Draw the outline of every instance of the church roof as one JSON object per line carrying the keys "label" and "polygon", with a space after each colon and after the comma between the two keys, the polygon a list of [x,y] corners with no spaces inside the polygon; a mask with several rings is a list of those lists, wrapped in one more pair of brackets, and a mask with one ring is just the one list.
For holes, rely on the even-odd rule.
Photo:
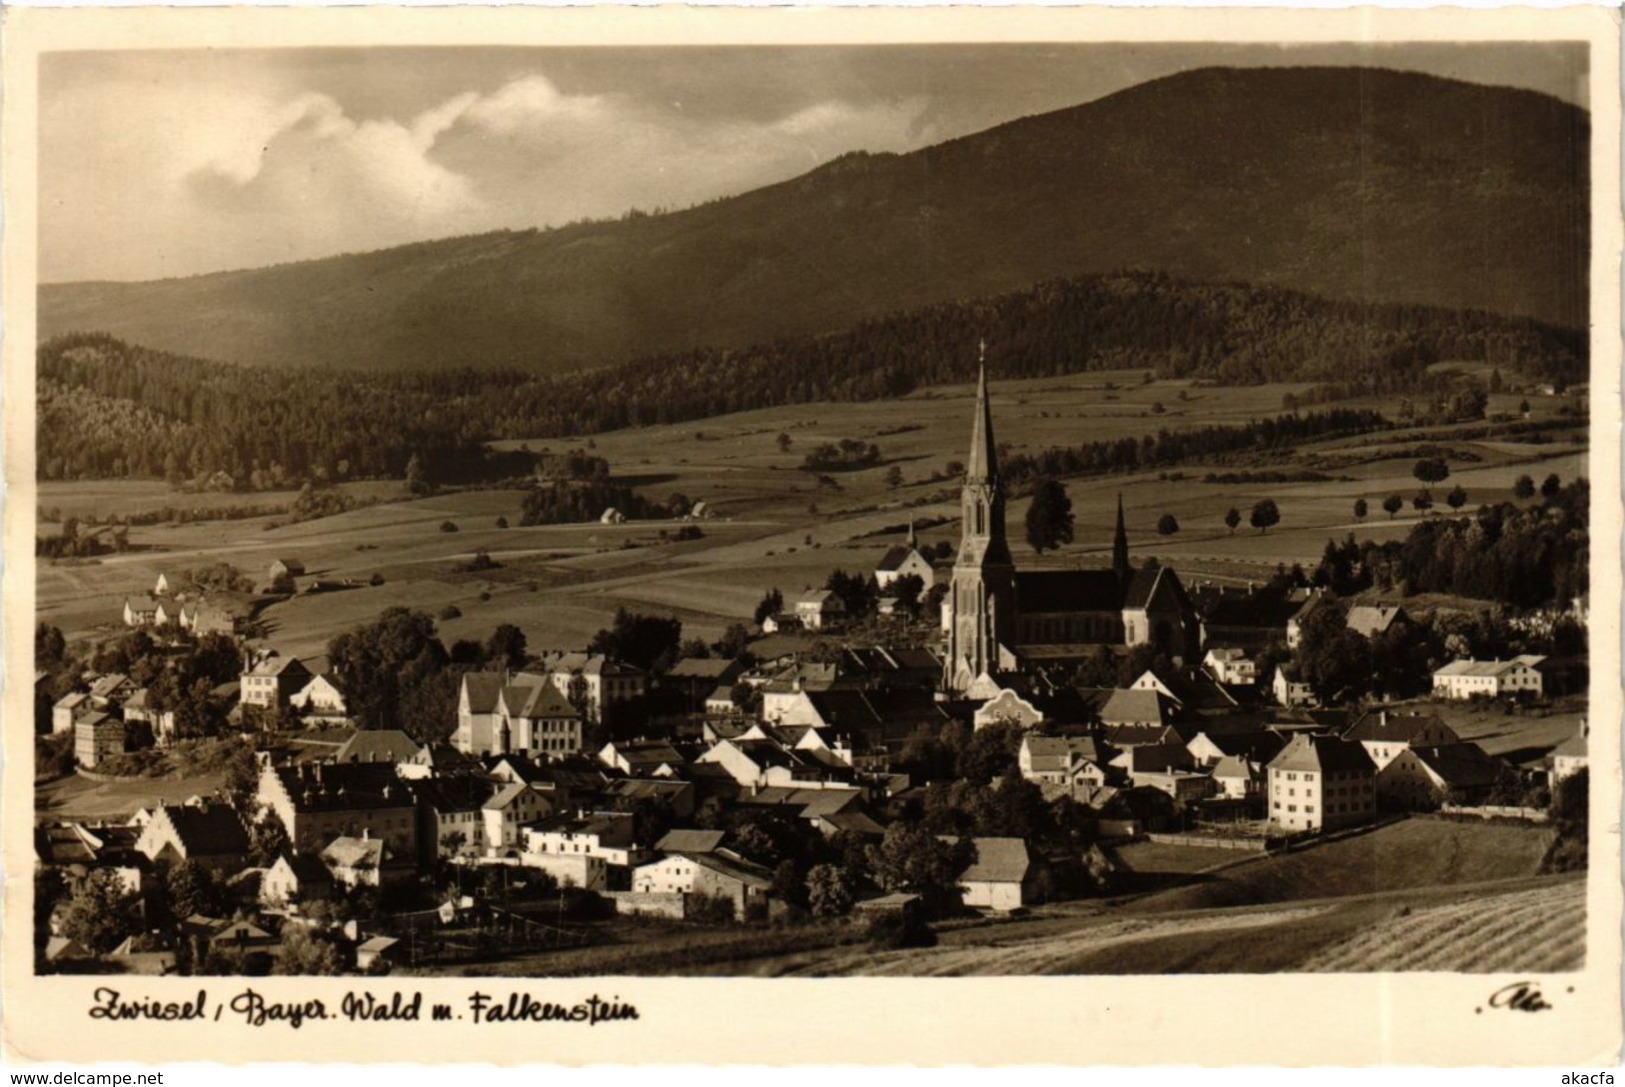
{"label": "church roof", "polygon": [[1106,569],[1076,570],[1018,571],[1015,575],[1018,605],[1024,614],[1095,611],[1118,612],[1123,606],[1123,584],[1116,572]]}

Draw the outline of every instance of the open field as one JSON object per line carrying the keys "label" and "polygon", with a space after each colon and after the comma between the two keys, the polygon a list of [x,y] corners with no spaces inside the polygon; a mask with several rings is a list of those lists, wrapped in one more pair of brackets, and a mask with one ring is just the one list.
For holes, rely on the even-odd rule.
{"label": "open field", "polygon": [[34,792],[36,818],[41,821],[76,820],[95,822],[107,820],[125,821],[140,808],[163,804],[178,804],[193,796],[211,796],[222,788],[225,777],[224,770],[186,778],[140,778],[101,783],[73,775],[38,786]]}
{"label": "open field", "polygon": [[[484,637],[497,623],[516,623],[534,648],[580,646],[622,606],[677,614],[688,633],[714,639],[729,622],[746,619],[765,590],[777,586],[788,595],[821,583],[831,569],[868,570],[902,532],[874,535],[911,518],[945,521],[920,533],[924,542],[957,541],[958,483],[945,469],[966,454],[973,400],[969,385],[924,389],[898,402],[796,405],[595,436],[593,449],[646,495],[659,501],[679,492],[716,510],[700,541],[662,544],[657,533],[674,521],[496,529],[498,515],[517,525],[521,492],[490,489],[392,501],[320,520],[270,529],[263,519],[132,528],[134,553],[38,566],[38,615],[74,636],[114,633],[123,595],[148,589],[159,572],[229,560],[258,577],[274,557],[300,558],[313,576],[366,580],[380,572],[386,584],[276,603],[264,611],[267,639],[289,653],[317,654],[332,636],[396,604],[462,614],[441,624],[447,638]],[[1202,484],[1210,466],[1068,481],[1077,526],[1075,543],[1038,559],[1021,543],[1026,501],[1010,502],[1008,530],[1023,566],[1101,565],[1107,558],[1117,498],[1123,495],[1134,560],[1157,556],[1177,565],[1188,579],[1260,580],[1282,562],[1315,562],[1329,536],[1400,539],[1416,518],[1409,509],[1391,521],[1376,507],[1387,493],[1415,494],[1411,431],[1312,444],[1248,466],[1248,470],[1314,468],[1349,480],[1291,484]],[[1235,424],[1280,413],[1282,397],[1303,387],[1217,388],[1170,381],[1146,383],[1137,371],[996,383],[993,393],[996,433],[1016,452],[1216,424]],[[1587,452],[1563,441],[1537,446],[1484,442],[1449,443],[1480,459],[1457,463],[1451,480],[1467,487],[1472,502],[1505,497],[1516,474],[1573,476],[1583,471]],[[290,495],[171,496],[160,482],[42,484],[39,506],[133,510],[217,498],[248,504],[279,502]],[[844,438],[876,442],[882,452],[881,466],[832,475],[834,490],[798,466],[817,444]],[[1280,504],[1282,524],[1263,535],[1245,526],[1232,535],[1221,522],[1227,508],[1246,510],[1265,496]],[[503,567],[467,575],[451,568],[483,548]],[[1165,511],[1180,521],[1178,534],[1160,538],[1154,525]],[[1373,504],[1374,515],[1356,523],[1351,507],[1358,496]],[[905,483],[890,490],[883,478],[893,464],[902,468]],[[1555,418],[1556,401],[1537,398],[1536,418]],[[399,493],[398,484],[377,483],[372,494]],[[781,431],[792,439],[788,451],[776,444]],[[460,531],[439,531],[449,519]]]}

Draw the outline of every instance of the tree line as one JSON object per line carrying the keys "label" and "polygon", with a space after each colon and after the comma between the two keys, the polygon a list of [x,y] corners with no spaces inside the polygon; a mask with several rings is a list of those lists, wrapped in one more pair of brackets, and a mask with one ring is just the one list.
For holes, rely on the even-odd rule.
{"label": "tree line", "polygon": [[482,443],[516,434],[545,439],[699,419],[737,411],[821,400],[852,402],[902,396],[921,386],[967,381],[975,376],[974,342],[984,336],[992,343],[999,376],[1012,380],[1151,364],[1160,375],[1244,385],[1275,381],[1342,381],[1363,374],[1361,392],[1400,392],[1427,381],[1427,366],[1439,359],[1485,363],[1563,383],[1585,379],[1586,341],[1579,331],[1480,312],[1335,301],[1273,287],[1189,283],[1154,272],[1063,279],[1005,295],[919,308],[863,322],[840,333],[790,338],[746,348],[702,348],[653,356],[610,368],[552,376],[508,370],[362,373],[231,365],[148,350],[99,333],[71,333],[38,348],[39,470],[42,478],[167,478],[174,482],[225,479],[236,490],[364,478],[401,478],[413,453],[446,482],[507,470],[511,454],[491,454]]}

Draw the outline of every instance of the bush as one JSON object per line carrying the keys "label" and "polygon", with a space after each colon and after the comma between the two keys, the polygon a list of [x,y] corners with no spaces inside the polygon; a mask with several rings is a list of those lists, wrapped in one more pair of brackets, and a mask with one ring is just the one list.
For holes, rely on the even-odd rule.
{"label": "bush", "polygon": [[437,617],[442,621],[452,620],[461,617],[462,613],[458,607],[454,605],[447,605],[440,610]]}
{"label": "bush", "polygon": [[714,896],[697,893],[689,897],[687,919],[709,923],[726,924],[735,921],[735,904],[733,899],[725,896]]}
{"label": "bush", "polygon": [[369,580],[369,584],[375,587],[385,585],[385,579],[381,573],[375,572]]}
{"label": "bush", "polygon": [[909,948],[923,948],[935,946],[937,942],[936,934],[929,924],[922,920],[915,914],[896,912],[882,914],[874,918],[867,927],[866,934],[871,946],[878,950],[893,950]]}
{"label": "bush", "polygon": [[441,523],[440,527],[440,531],[444,533],[452,533],[458,531],[458,526],[450,520],[446,520]]}

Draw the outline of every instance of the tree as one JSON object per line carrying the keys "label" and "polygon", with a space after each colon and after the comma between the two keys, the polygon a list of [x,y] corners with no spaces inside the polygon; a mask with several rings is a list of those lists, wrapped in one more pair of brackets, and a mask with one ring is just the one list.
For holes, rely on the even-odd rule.
{"label": "tree", "polygon": [[1447,462],[1441,457],[1434,457],[1420,459],[1413,468],[1413,474],[1419,481],[1429,485],[1441,482],[1449,477],[1450,471]]}
{"label": "tree", "polygon": [[1357,520],[1362,520],[1367,516],[1369,508],[1367,502],[1363,497],[1355,501],[1353,508],[1353,513]]}
{"label": "tree", "polygon": [[1159,519],[1157,523],[1157,530],[1160,535],[1165,536],[1171,536],[1179,531],[1179,526],[1176,518],[1170,513],[1165,513]]}
{"label": "tree", "polygon": [[1389,515],[1391,520],[1403,507],[1404,503],[1403,498],[1397,494],[1392,494],[1383,500],[1383,508]]}
{"label": "tree", "polygon": [[62,933],[97,954],[111,953],[123,940],[141,931],[141,926],[134,914],[136,896],[126,890],[121,877],[112,869],[96,869],[80,883],[78,888],[70,897],[62,919]]}
{"label": "tree", "polygon": [[895,490],[903,484],[904,480],[904,475],[900,466],[893,464],[887,471],[884,476],[884,481],[888,488]]}
{"label": "tree", "polygon": [[528,648],[526,636],[522,630],[513,624],[505,623],[498,625],[488,639],[484,647],[484,657],[487,662],[514,671],[522,669],[528,658]]}
{"label": "tree", "polygon": [[1447,495],[1446,501],[1453,510],[1460,510],[1465,504],[1468,497],[1467,492],[1459,483]]}
{"label": "tree", "polygon": [[1280,519],[1280,515],[1277,505],[1273,499],[1265,498],[1255,504],[1250,515],[1250,524],[1264,533],[1271,527],[1278,523]]}
{"label": "tree", "polygon": [[1561,491],[1561,478],[1555,473],[1551,473],[1544,479],[1540,487],[1540,494],[1545,498],[1549,499],[1554,497]]}
{"label": "tree", "polygon": [[1535,485],[1530,475],[1520,475],[1515,482],[1513,489],[1514,496],[1521,500],[1527,500],[1533,497],[1535,493]]}
{"label": "tree", "polygon": [[1047,476],[1037,483],[1025,522],[1027,542],[1039,553],[1073,541],[1074,519],[1070,500],[1062,482]]}
{"label": "tree", "polygon": [[888,826],[880,843],[869,847],[867,854],[869,866],[876,880],[886,891],[919,893],[928,912],[935,917],[955,912],[962,907],[962,893],[958,885],[958,877],[974,860],[974,846],[966,839],[954,844],[943,840],[917,823],[898,821]]}
{"label": "tree", "polygon": [[1347,627],[1346,614],[1339,605],[1325,603],[1311,611],[1302,624],[1301,637],[1296,656],[1299,678],[1310,685],[1317,698],[1328,706],[1346,698],[1362,696],[1370,687],[1371,655],[1368,640]]}
{"label": "tree", "polygon": [[396,605],[383,611],[377,620],[331,639],[327,652],[335,674],[343,676],[351,714],[363,728],[400,728],[409,732],[417,730],[435,738],[444,734],[446,721],[455,719],[455,686],[451,695],[453,703],[440,720],[408,720],[403,711],[409,703],[426,714],[433,708],[414,696],[420,687],[434,684],[449,663],[449,658],[437,635],[435,622],[427,613]]}
{"label": "tree", "polygon": [[175,919],[180,920],[195,915],[218,917],[229,915],[230,894],[218,872],[196,860],[187,858],[171,866],[164,881],[170,909]]}
{"label": "tree", "polygon": [[495,527],[499,529],[506,529],[509,527],[509,523],[505,515],[499,515],[495,522]]}
{"label": "tree", "polygon": [[1242,518],[1238,509],[1234,508],[1230,508],[1225,515],[1224,522],[1232,535],[1241,522]]}
{"label": "tree", "polygon": [[831,918],[843,916],[850,912],[855,898],[852,879],[844,867],[832,864],[815,865],[807,872],[806,889],[809,908],[816,918]]}
{"label": "tree", "polygon": [[343,973],[343,958],[334,944],[302,924],[287,923],[282,930],[280,951],[272,971],[278,975],[315,976],[335,976]]}
{"label": "tree", "polygon": [[1420,511],[1425,511],[1432,508],[1433,503],[1433,499],[1430,491],[1424,489],[1412,498],[1412,505],[1415,510]]}
{"label": "tree", "polygon": [[780,432],[776,437],[775,441],[781,453],[788,452],[794,442],[791,436],[784,432]]}
{"label": "tree", "polygon": [[736,659],[747,651],[751,636],[748,628],[742,623],[735,622],[728,625],[719,640],[713,647],[719,656],[726,659]]}
{"label": "tree", "polygon": [[429,490],[421,459],[415,451],[410,457],[405,468],[405,480],[408,490],[414,494],[424,494]]}
{"label": "tree", "polygon": [[621,606],[617,609],[612,628],[600,629],[588,645],[589,653],[600,653],[647,670],[663,671],[675,660],[681,640],[682,623],[676,618],[633,613]]}
{"label": "tree", "polygon": [[274,809],[264,808],[259,812],[259,818],[249,823],[250,849],[249,858],[252,865],[260,867],[269,867],[289,848],[290,840],[286,827]]}
{"label": "tree", "polygon": [[1521,400],[1518,409],[1521,415],[1526,418],[1531,414],[1531,405],[1527,398]]}
{"label": "tree", "polygon": [[753,616],[753,621],[759,626],[769,617],[779,614],[783,609],[783,597],[779,589],[775,587],[766,593],[756,607]]}
{"label": "tree", "polygon": [[908,574],[897,578],[892,584],[892,594],[897,606],[912,614],[917,613],[924,584],[920,575]]}

